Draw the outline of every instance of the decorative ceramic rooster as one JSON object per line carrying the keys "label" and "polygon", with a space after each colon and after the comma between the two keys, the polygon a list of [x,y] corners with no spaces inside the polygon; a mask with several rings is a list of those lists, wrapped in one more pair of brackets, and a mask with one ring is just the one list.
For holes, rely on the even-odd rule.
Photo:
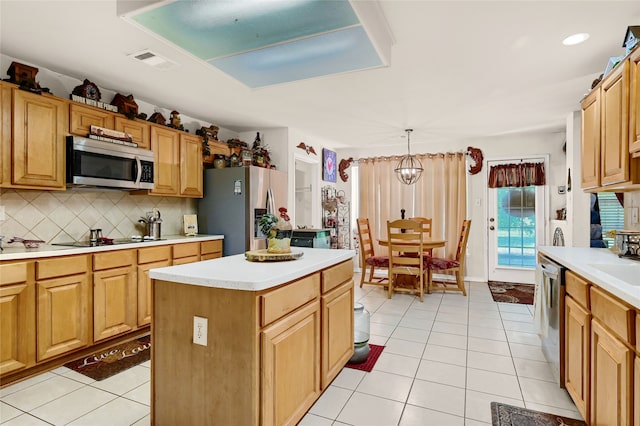
{"label": "decorative ceramic rooster", "polygon": [[313,147],[314,146],[307,145],[303,142],[301,142],[297,145],[297,149],[298,148],[305,150],[307,154],[314,153],[312,154],[317,155]]}

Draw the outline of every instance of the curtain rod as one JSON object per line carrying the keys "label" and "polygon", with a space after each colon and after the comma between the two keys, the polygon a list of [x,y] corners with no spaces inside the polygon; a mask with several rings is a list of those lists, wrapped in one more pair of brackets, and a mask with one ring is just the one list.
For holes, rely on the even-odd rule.
{"label": "curtain rod", "polygon": [[[467,152],[458,151],[458,152],[435,153],[413,154],[417,157],[422,158],[433,158],[438,157],[443,158],[446,156],[467,156],[471,155]],[[399,160],[405,155],[389,155],[391,156],[368,157],[361,158],[352,160],[356,165],[360,162],[376,161]]]}

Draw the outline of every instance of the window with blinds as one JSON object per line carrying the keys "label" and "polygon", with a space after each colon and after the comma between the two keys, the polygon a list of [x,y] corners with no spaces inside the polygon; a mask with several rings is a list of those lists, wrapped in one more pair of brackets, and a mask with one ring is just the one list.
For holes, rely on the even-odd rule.
{"label": "window with blinds", "polygon": [[618,200],[615,193],[611,192],[602,192],[597,193],[600,216],[600,220],[602,228],[602,236],[608,247],[612,247],[614,243],[614,239],[607,236],[606,233],[611,230],[619,230],[624,229],[624,209]]}

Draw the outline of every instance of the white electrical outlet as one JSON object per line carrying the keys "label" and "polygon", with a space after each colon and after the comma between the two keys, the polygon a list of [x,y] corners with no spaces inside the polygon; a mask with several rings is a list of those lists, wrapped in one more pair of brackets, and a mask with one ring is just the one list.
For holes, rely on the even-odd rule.
{"label": "white electrical outlet", "polygon": [[194,316],[193,339],[193,343],[198,345],[207,346],[208,321],[208,319],[202,317]]}

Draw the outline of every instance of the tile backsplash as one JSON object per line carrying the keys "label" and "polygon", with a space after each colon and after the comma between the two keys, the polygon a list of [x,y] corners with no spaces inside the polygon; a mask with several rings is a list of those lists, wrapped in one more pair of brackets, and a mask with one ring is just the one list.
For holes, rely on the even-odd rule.
{"label": "tile backsplash", "polygon": [[127,191],[92,189],[70,189],[66,191],[46,191],[1,189],[0,194],[0,204],[5,210],[5,220],[0,222],[0,234],[5,236],[5,242],[14,236],[26,239],[40,239],[49,244],[58,242],[85,241],[89,240],[89,230],[93,228],[101,228],[105,237],[112,238],[120,238],[144,234],[144,227],[136,221],[154,208],[160,211],[162,219],[162,235],[172,235],[183,234],[183,214],[196,214],[197,200],[185,198],[163,197],[144,195],[130,195]]}

